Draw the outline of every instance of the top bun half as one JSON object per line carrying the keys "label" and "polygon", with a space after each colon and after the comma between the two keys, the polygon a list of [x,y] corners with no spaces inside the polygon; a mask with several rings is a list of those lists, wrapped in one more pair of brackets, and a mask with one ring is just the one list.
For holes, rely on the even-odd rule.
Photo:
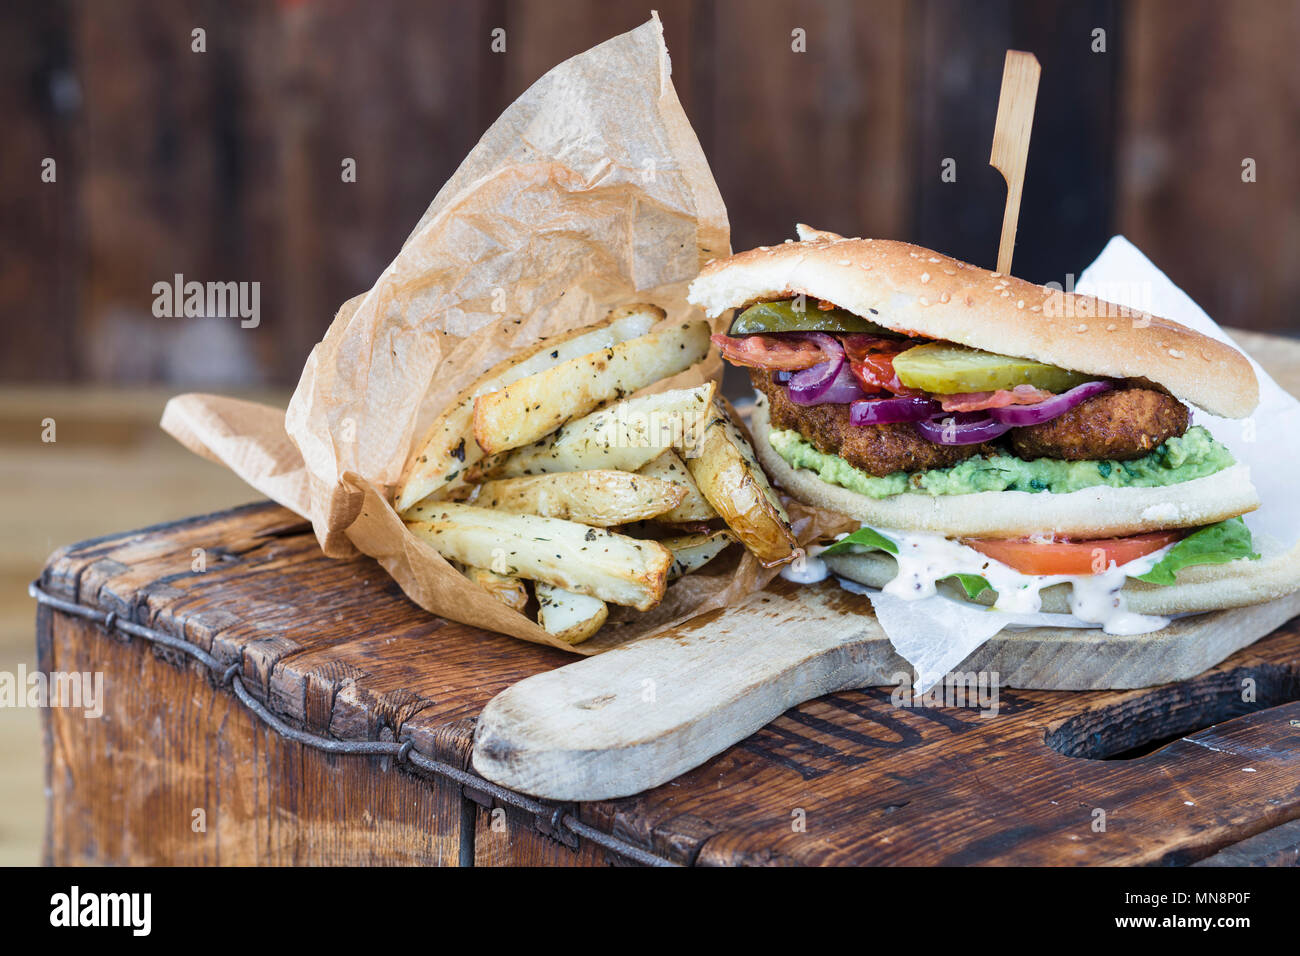
{"label": "top bun half", "polygon": [[989,271],[912,244],[892,240],[850,239],[799,225],[800,241],[755,249],[707,264],[690,286],[689,300],[713,316],[760,301],[799,295],[831,303],[895,331],[1029,359],[1101,377],[1144,379],[1217,416],[1239,418],[1250,414],[1259,401],[1258,381],[1248,360],[1234,348],[1170,320],[1084,295],[1068,293]]}

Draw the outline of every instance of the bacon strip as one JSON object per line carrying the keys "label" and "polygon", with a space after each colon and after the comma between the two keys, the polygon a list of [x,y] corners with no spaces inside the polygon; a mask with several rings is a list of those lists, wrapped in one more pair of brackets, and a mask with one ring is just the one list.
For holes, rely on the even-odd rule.
{"label": "bacon strip", "polygon": [[720,349],[723,359],[734,365],[761,369],[797,371],[811,367],[827,360],[827,355],[812,341],[790,337],[758,334],[735,338],[720,334],[716,334],[711,337],[711,342]]}
{"label": "bacon strip", "polygon": [[987,391],[934,396],[940,400],[943,410],[947,412],[967,412],[1006,407],[1012,405],[1028,405],[1037,404],[1054,397],[1054,393],[1022,383],[1009,390]]}

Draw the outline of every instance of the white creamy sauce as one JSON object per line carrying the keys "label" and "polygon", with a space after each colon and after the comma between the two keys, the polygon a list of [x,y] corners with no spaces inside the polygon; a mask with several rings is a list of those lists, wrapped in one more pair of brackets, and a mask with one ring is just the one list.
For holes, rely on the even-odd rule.
{"label": "white creamy sauce", "polygon": [[1034,575],[1024,574],[969,547],[938,534],[906,532],[877,529],[898,544],[898,574],[882,589],[886,593],[905,600],[918,600],[936,595],[936,582],[952,574],[969,574],[982,576],[998,595],[993,609],[1018,614],[1034,614],[1041,610],[1041,590],[1056,584],[1068,584],[1072,587],[1069,602],[1072,614],[1081,621],[1101,626],[1106,633],[1121,635],[1139,634],[1158,630],[1170,623],[1168,618],[1135,614],[1127,611],[1121,590],[1127,578],[1141,575],[1149,571],[1169,551],[1166,547],[1121,566],[1112,565],[1105,573],[1087,575]]}
{"label": "white creamy sauce", "polygon": [[800,584],[814,584],[826,579],[829,573],[828,567],[824,561],[816,556],[822,551],[826,549],[822,546],[812,545],[793,561],[782,568],[780,575],[787,580]]}

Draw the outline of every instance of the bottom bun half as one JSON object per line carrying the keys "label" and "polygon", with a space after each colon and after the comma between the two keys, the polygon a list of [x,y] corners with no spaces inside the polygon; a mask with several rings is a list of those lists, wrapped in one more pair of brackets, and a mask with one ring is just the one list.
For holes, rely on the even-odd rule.
{"label": "bottom bun half", "polygon": [[[1226,564],[1193,566],[1180,570],[1173,585],[1165,586],[1129,579],[1122,590],[1127,610],[1138,614],[1171,615],[1198,613],[1259,604],[1279,598],[1300,589],[1300,548],[1299,544],[1290,550],[1260,546],[1261,560],[1237,560]],[[894,559],[882,551],[832,556],[824,559],[832,574],[874,588],[881,588],[894,577],[896,570]],[[1071,588],[1068,584],[1057,584],[1041,590],[1041,611],[1068,614]],[[940,588],[951,597],[968,600],[957,585],[941,581]],[[991,606],[995,596],[986,589],[975,602]]]}

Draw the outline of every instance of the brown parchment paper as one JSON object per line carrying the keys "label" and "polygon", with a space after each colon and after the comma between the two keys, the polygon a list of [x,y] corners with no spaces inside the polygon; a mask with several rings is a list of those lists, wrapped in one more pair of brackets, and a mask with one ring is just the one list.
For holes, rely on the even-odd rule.
{"label": "brown parchment paper", "polygon": [[[345,303],[307,362],[287,412],[216,396],[184,395],[170,401],[161,425],[189,448],[231,468],[258,490],[311,520],[325,554],[338,558],[361,552],[377,559],[413,601],[437,615],[588,655],[702,612],[725,606],[766,583],[774,573],[740,553],[672,584],[660,606],[641,616],[619,609],[601,633],[578,647],[562,643],[470,582],[409,531],[389,504],[399,476],[428,425],[455,394],[491,366],[547,336],[597,321],[616,305],[649,301],[667,310],[667,323],[704,316],[685,302],[686,287],[707,260],[729,253],[729,227],[721,197],[671,83],[669,60],[657,14],[646,24],[572,58],[543,76],[501,115],[438,194],[392,262],[369,291]],[[672,380],[675,388],[720,375],[720,362],[715,357]],[[801,540],[810,540],[815,520],[795,514]]]}

